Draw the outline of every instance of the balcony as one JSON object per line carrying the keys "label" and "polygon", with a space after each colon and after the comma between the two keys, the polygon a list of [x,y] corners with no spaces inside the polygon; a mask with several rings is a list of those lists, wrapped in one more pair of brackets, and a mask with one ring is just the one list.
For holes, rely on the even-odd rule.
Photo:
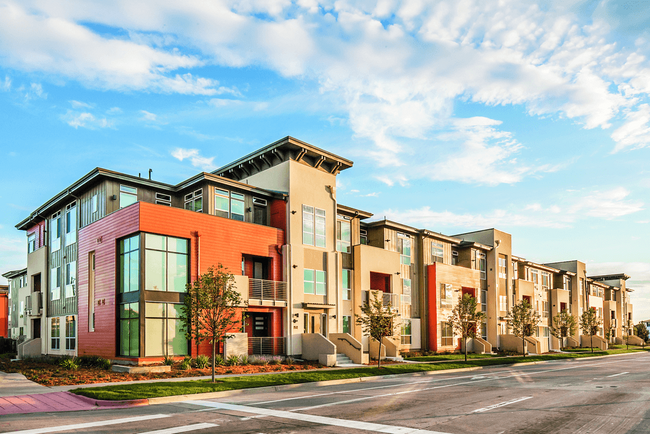
{"label": "balcony", "polygon": [[285,337],[248,337],[248,355],[285,355]]}
{"label": "balcony", "polygon": [[30,295],[26,296],[25,302],[26,308],[27,313],[32,316],[40,316],[42,313],[43,303],[43,299],[42,292],[34,292]]}
{"label": "balcony", "polygon": [[384,307],[391,305],[392,310],[399,312],[401,306],[401,302],[400,298],[401,294],[388,293],[378,290],[362,290],[362,304],[368,303],[371,304],[374,299],[374,294],[377,293],[379,297],[382,301]]}
{"label": "balcony", "polygon": [[287,301],[287,287],[286,282],[249,278],[249,299],[253,299],[273,301]]}

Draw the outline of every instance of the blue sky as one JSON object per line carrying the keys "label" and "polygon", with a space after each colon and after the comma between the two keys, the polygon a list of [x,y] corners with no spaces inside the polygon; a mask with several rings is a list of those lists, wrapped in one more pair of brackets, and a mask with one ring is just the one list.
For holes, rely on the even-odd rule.
{"label": "blue sky", "polygon": [[631,274],[636,321],[650,318],[650,255],[646,246],[650,232],[650,32],[650,5],[642,1],[541,1],[536,4],[514,0],[384,1],[249,0],[240,2],[158,1],[53,2],[0,0],[0,144],[2,167],[0,182],[0,272],[26,266],[26,237],[13,226],[46,200],[96,166],[134,174],[153,169],[153,178],[173,184],[202,170],[211,170],[288,134],[353,160],[356,165],[339,176],[338,201],[408,224],[450,234],[494,226],[513,234],[514,253],[533,261],[584,260],[591,274],[622,271]]}

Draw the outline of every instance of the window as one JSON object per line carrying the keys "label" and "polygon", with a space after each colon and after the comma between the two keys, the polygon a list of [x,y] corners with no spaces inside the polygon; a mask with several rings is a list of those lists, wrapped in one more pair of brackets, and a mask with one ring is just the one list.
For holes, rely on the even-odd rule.
{"label": "window", "polygon": [[481,311],[485,313],[487,313],[487,301],[488,291],[486,290],[481,290]]}
{"label": "window", "polygon": [[500,311],[507,311],[507,296],[503,295],[500,295],[499,298],[499,307]]}
{"label": "window", "polygon": [[303,315],[303,319],[304,333],[309,333],[309,315],[308,313],[304,313]]}
{"label": "window", "polygon": [[51,268],[50,285],[50,300],[56,300],[60,299],[61,293],[60,289],[61,279],[61,267]]}
{"label": "window", "polygon": [[477,267],[480,271],[480,276],[481,280],[486,280],[486,266],[487,266],[485,253],[477,251],[476,252],[476,262]]}
{"label": "window", "polygon": [[61,233],[61,229],[60,212],[57,212],[51,217],[50,222],[50,236],[51,240],[50,244],[52,252],[59,250],[61,246],[61,239],[60,241]]}
{"label": "window", "polygon": [[158,204],[167,206],[171,207],[171,203],[172,199],[171,195],[164,194],[160,193],[155,193],[155,203]]}
{"label": "window", "polygon": [[351,243],[351,224],[348,218],[343,216],[337,216],[337,251],[348,253],[350,253]]}
{"label": "window", "polygon": [[579,294],[582,295],[583,293],[584,284],[584,280],[585,279],[581,278],[579,280]]}
{"label": "window", "polygon": [[120,272],[119,291],[121,293],[135,292],[139,290],[139,278],[140,274],[139,251],[140,238],[139,234],[134,236],[121,240],[119,244],[119,268]]}
{"label": "window", "polygon": [[35,251],[36,249],[36,234],[34,233],[28,235],[28,253],[31,253]]}
{"label": "window", "polygon": [[352,270],[346,269],[342,269],[342,300],[351,300],[351,286],[352,274]]}
{"label": "window", "polygon": [[538,284],[539,282],[539,275],[538,270],[532,269],[530,271],[530,276],[531,280],[534,284]]}
{"label": "window", "polygon": [[57,318],[51,318],[51,350],[60,350],[60,318],[56,317]]}
{"label": "window", "polygon": [[564,276],[563,279],[563,288],[566,290],[570,290],[571,288],[571,277],[569,276]]}
{"label": "window", "polygon": [[543,272],[541,273],[542,277],[542,285],[543,289],[547,289],[549,288],[550,278],[550,274],[546,272]]}
{"label": "window", "polygon": [[88,318],[89,332],[93,332],[95,328],[95,251],[89,253],[88,266],[88,282],[87,286],[88,290],[88,311],[89,313]]}
{"label": "window", "polygon": [[443,263],[444,255],[443,244],[439,242],[433,241],[431,243],[431,263]]}
{"label": "window", "polygon": [[517,262],[513,261],[512,262],[513,275],[512,279],[515,280],[519,279],[518,278],[518,267]]}
{"label": "window", "polygon": [[244,221],[244,213],[245,209],[244,204],[244,195],[239,193],[231,192],[231,218],[235,220]]}
{"label": "window", "polygon": [[401,344],[404,345],[410,345],[411,343],[411,332],[412,328],[411,325],[411,321],[410,319],[406,319],[402,321],[401,330]]}
{"label": "window", "polygon": [[549,316],[549,305],[547,301],[542,301],[542,318],[548,318]]}
{"label": "window", "polygon": [[351,316],[342,316],[342,333],[346,333],[351,334]]}
{"label": "window", "polygon": [[402,297],[401,299],[403,305],[405,303],[410,305],[411,303],[411,297],[412,283],[411,279],[407,279],[405,278],[406,279],[402,279]]}
{"label": "window", "polygon": [[481,323],[481,328],[480,332],[482,339],[487,340],[487,324],[485,321]]}
{"label": "window", "polygon": [[368,239],[367,230],[363,229],[361,229],[360,232],[360,244],[367,245],[368,243]]}
{"label": "window", "polygon": [[326,295],[326,272],[324,271],[317,270],[315,271],[316,275],[316,295]]}
{"label": "window", "polygon": [[97,212],[98,210],[98,196],[99,195],[95,194],[91,197],[91,214],[93,214]]}
{"label": "window", "polygon": [[76,242],[76,222],[77,218],[76,213],[76,203],[72,203],[66,207],[65,220],[66,227],[65,234],[65,245],[67,246],[72,244]]}
{"label": "window", "polygon": [[124,208],[137,202],[137,188],[129,186],[124,185],[120,185],[120,193],[119,200],[120,208]]}
{"label": "window", "polygon": [[169,303],[151,303],[147,302],[145,305],[145,328],[146,332],[145,347],[145,356],[184,355],[188,354],[188,342],[185,336],[185,330],[180,319],[182,305]]}
{"label": "window", "polygon": [[229,192],[225,190],[215,189],[215,215],[222,217],[229,218]]}
{"label": "window", "polygon": [[145,238],[145,290],[177,292],[187,292],[186,285],[189,281],[188,270],[189,268],[188,241],[184,239],[157,235],[146,233]]}
{"label": "window", "polygon": [[253,222],[257,224],[267,225],[267,205],[268,203],[266,199],[256,198],[254,196],[252,200],[253,204]]}
{"label": "window", "polygon": [[454,250],[452,252],[452,265],[458,265],[459,261],[459,255],[458,251]]}
{"label": "window", "polygon": [[195,191],[184,196],[184,209],[197,212],[202,212],[202,196],[203,190],[199,189]]}
{"label": "window", "polygon": [[441,346],[453,346],[454,342],[453,331],[453,329],[450,323],[445,322],[441,322]]}
{"label": "window", "polygon": [[119,309],[120,332],[119,345],[119,356],[139,356],[139,333],[140,329],[139,324],[139,304],[135,302],[133,303],[128,303],[120,304]]}
{"label": "window", "polygon": [[500,255],[498,259],[498,274],[499,278],[506,279],[507,279],[507,265],[506,257],[502,255]]}
{"label": "window", "polygon": [[308,269],[304,269],[304,274],[303,283],[304,293],[307,294],[315,294],[315,274],[314,270]]}
{"label": "window", "polygon": [[442,307],[451,307],[453,299],[453,292],[452,285],[448,284],[440,283],[440,302]]}
{"label": "window", "polygon": [[411,241],[409,236],[404,234],[398,233],[398,243],[397,247],[400,254],[400,260],[401,264],[407,265],[411,265]]}
{"label": "window", "polygon": [[70,350],[74,351],[76,347],[76,321],[74,316],[66,316],[66,334],[65,336],[66,350]]}
{"label": "window", "polygon": [[303,215],[303,244],[310,245],[314,245],[317,247],[326,247],[326,211],[306,205],[302,205]]}
{"label": "window", "polygon": [[68,298],[76,296],[76,261],[73,261],[66,264],[65,283],[65,297]]}

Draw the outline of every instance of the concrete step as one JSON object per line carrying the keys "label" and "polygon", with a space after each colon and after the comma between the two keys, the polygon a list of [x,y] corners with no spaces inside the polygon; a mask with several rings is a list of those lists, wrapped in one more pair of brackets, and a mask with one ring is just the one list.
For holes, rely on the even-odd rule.
{"label": "concrete step", "polygon": [[344,354],[341,354],[337,353],[336,358],[336,366],[345,365],[353,364],[352,360]]}

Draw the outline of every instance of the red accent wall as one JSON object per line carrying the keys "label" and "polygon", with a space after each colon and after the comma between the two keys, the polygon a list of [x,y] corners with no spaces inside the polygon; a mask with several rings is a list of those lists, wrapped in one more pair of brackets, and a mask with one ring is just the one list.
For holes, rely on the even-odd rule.
{"label": "red accent wall", "polygon": [[[79,283],[79,355],[97,355],[114,358],[116,353],[116,311],[115,302],[117,273],[116,262],[117,239],[139,231],[190,239],[190,277],[193,282],[199,273],[205,273],[209,267],[220,263],[233,274],[240,275],[242,255],[270,257],[269,280],[281,280],[283,260],[275,246],[285,244],[285,232],[275,228],[218,217],[190,211],[142,202],[139,202],[112,214],[80,230],[78,267]],[[88,255],[93,249],[96,253],[96,265],[95,300],[105,299],[107,304],[95,307],[96,317],[95,332],[88,332]],[[282,316],[280,311],[278,328],[274,327],[274,336],[282,336]],[[210,354],[211,348],[202,344],[200,348],[201,353]],[[192,354],[196,354],[196,345],[192,345]],[[101,242],[96,241],[101,237]]]}
{"label": "red accent wall", "polygon": [[270,207],[270,226],[280,229],[285,233],[287,229],[286,218],[287,220],[287,202],[281,199],[271,200]]}
{"label": "red accent wall", "polygon": [[438,351],[437,342],[437,324],[438,320],[437,315],[437,288],[436,263],[427,266],[427,279],[426,283],[428,310],[429,311],[427,328],[428,334],[428,349],[431,351]]}
{"label": "red accent wall", "polygon": [[390,284],[391,275],[382,273],[370,272],[370,288],[373,290],[381,290],[382,292],[391,293]]}
{"label": "red accent wall", "polygon": [[[117,239],[138,231],[139,221],[139,204],[134,204],[107,216],[85,227],[80,229],[78,240],[78,349],[78,355],[96,355],[112,359],[116,354],[116,291],[117,271],[116,267],[117,251]],[[95,332],[88,332],[88,264],[89,254],[95,250]],[[98,300],[101,304],[97,305]]]}
{"label": "red accent wall", "polygon": [[45,244],[45,221],[43,221],[33,226],[26,231],[27,236],[29,236],[33,233],[37,234],[36,235],[36,249],[42,248]]}
{"label": "red accent wall", "polygon": [[8,295],[5,293],[0,293],[0,337],[8,338]]}
{"label": "red accent wall", "polygon": [[465,294],[469,294],[473,297],[476,298],[476,290],[475,288],[467,287],[462,287],[461,289],[461,293],[463,297]]}

